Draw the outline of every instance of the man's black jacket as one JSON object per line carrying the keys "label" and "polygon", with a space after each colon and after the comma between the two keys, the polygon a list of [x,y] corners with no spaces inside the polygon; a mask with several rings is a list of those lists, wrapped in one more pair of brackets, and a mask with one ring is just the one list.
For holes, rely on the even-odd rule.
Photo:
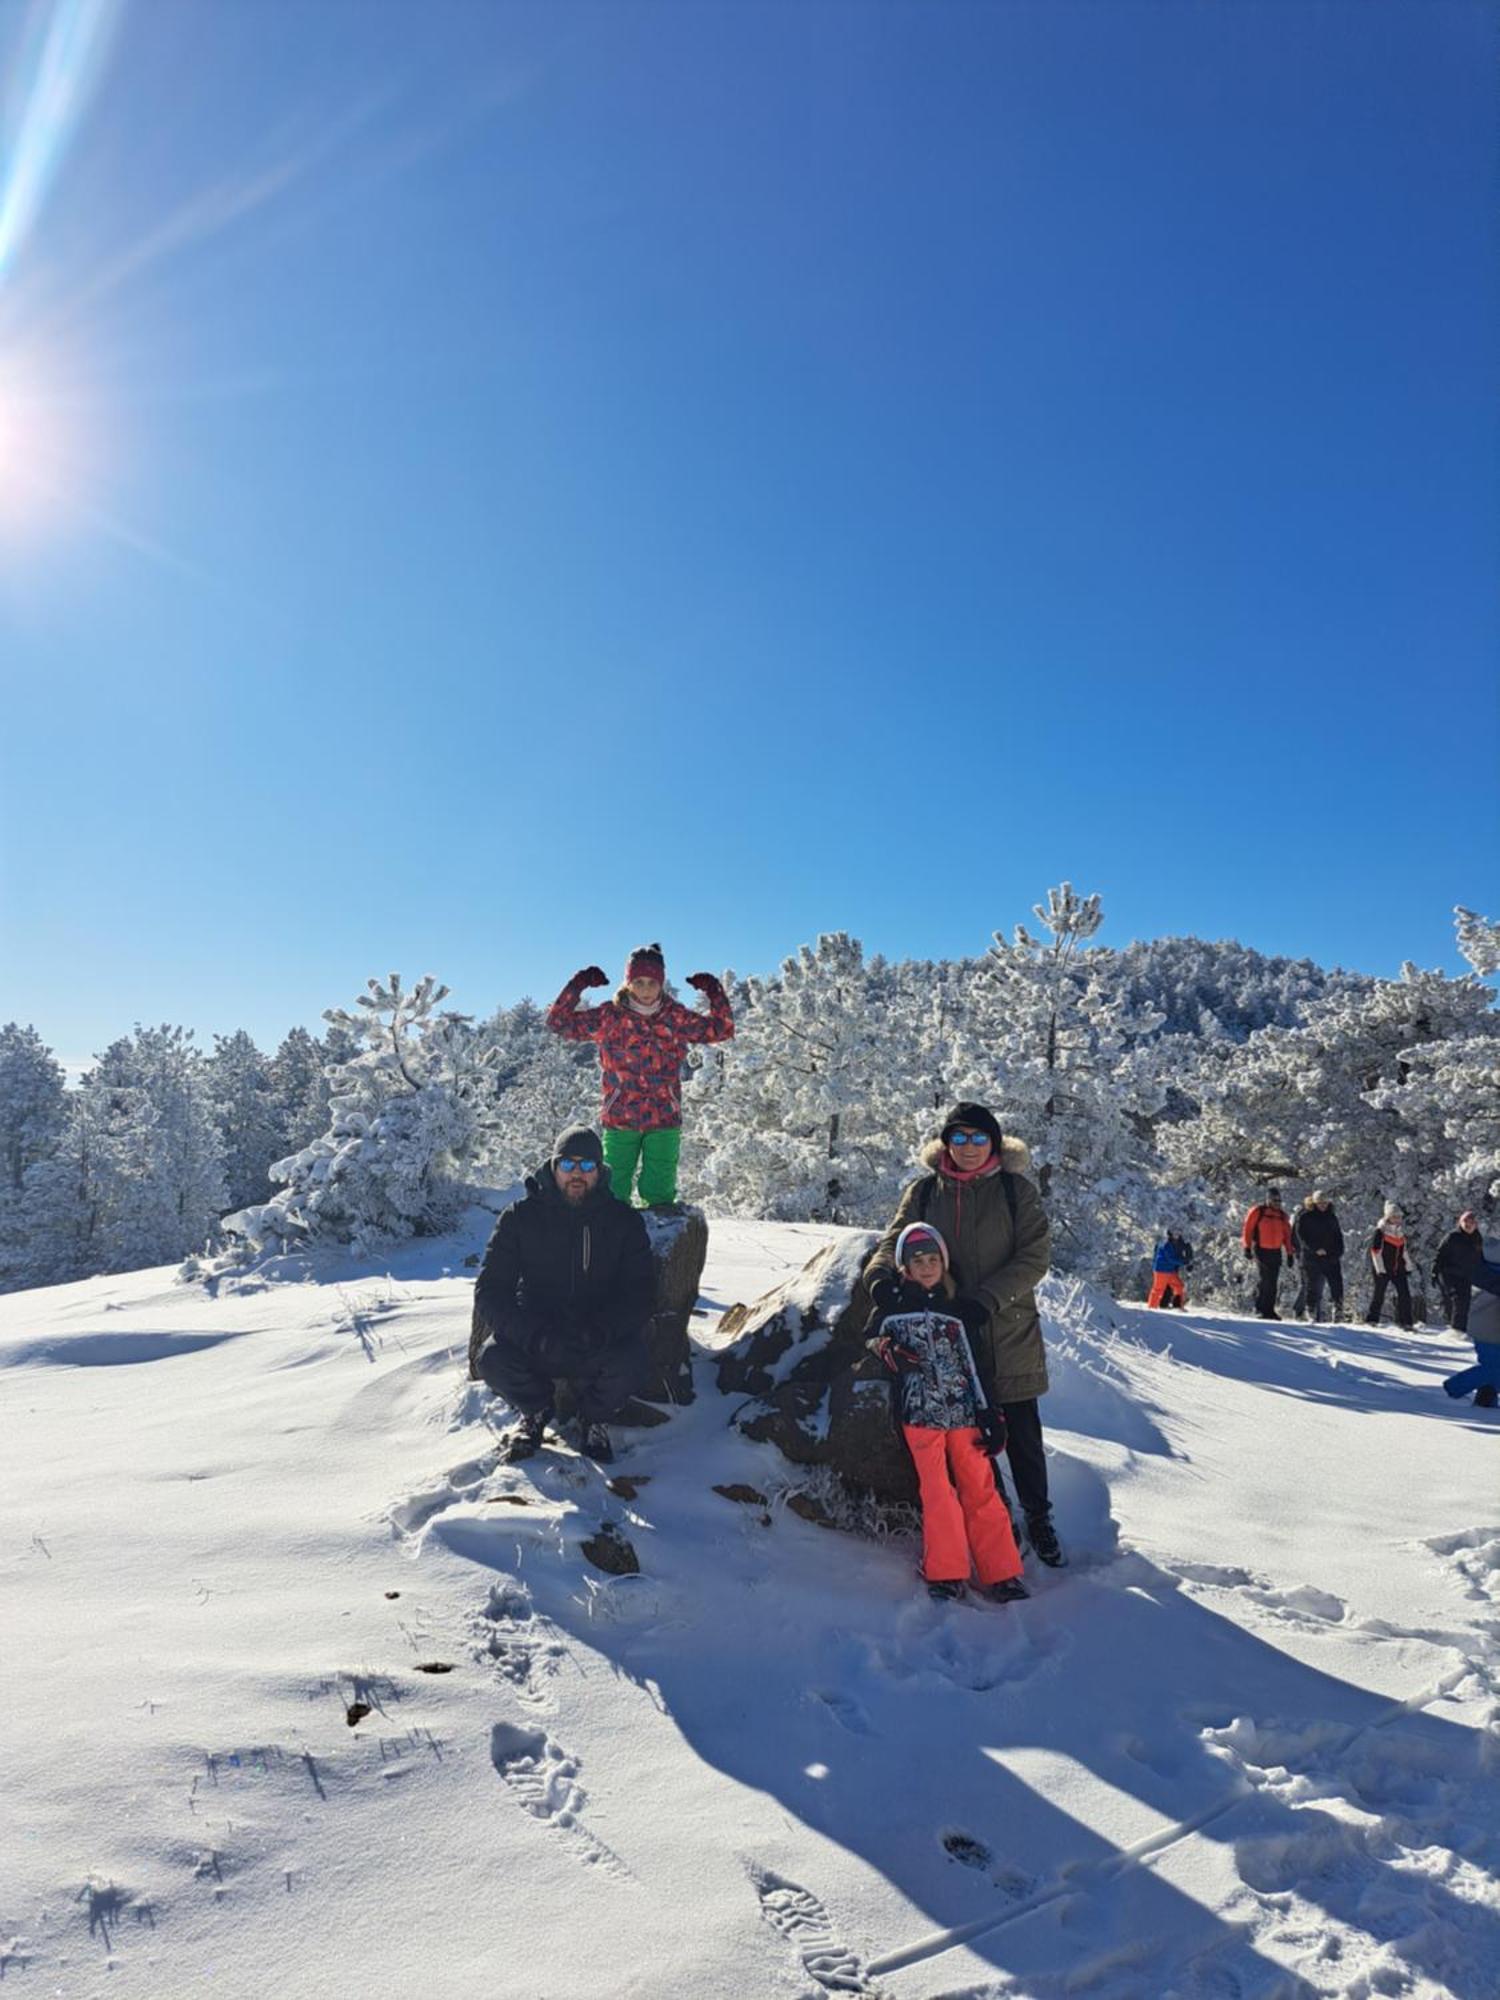
{"label": "man's black jacket", "polygon": [[1471,1282],[1474,1269],[1483,1257],[1483,1239],[1480,1231],[1468,1232],[1456,1227],[1445,1238],[1437,1254],[1432,1271],[1433,1279],[1440,1283]]}
{"label": "man's black jacket", "polygon": [[1302,1210],[1297,1219],[1294,1233],[1303,1256],[1315,1258],[1318,1251],[1323,1250],[1329,1259],[1341,1259],[1345,1248],[1343,1234],[1335,1211],[1331,1206],[1323,1211],[1314,1206]]}
{"label": "man's black jacket", "polygon": [[608,1168],[601,1168],[598,1185],[575,1207],[556,1186],[550,1162],[527,1176],[525,1197],[501,1213],[488,1245],[475,1289],[470,1346],[470,1373],[475,1373],[479,1351],[489,1337],[546,1357],[556,1373],[563,1374],[570,1356],[579,1361],[641,1332],[655,1305],[655,1269],[642,1216],[610,1193]]}

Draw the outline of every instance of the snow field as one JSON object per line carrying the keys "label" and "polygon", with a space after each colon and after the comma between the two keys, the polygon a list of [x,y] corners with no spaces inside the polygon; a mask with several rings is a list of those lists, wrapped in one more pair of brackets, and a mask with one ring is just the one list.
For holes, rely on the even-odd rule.
{"label": "snow field", "polygon": [[[914,1581],[915,1546],[830,1533],[787,1509],[788,1467],[731,1432],[705,1363],[697,1402],[656,1430],[623,1433],[620,1462],[602,1472],[561,1448],[511,1468],[493,1453],[504,1412],[461,1377],[477,1216],[463,1235],[395,1253],[389,1274],[333,1258],[295,1282],[182,1287],[153,1272],[0,1299],[0,1772],[0,1967],[19,1993],[256,1994],[944,1996],[1494,1995],[1500,1963],[1500,1510],[1492,1416],[1453,1410],[1436,1388],[1458,1344],[1437,1336],[1144,1312],[1053,1281],[1045,1297],[1055,1389],[1043,1405],[1068,1571],[1031,1570],[1022,1606],[932,1605]],[[838,1231],[715,1223],[699,1325],[779,1281]],[[641,1573],[608,1576],[580,1552],[607,1526],[629,1539]]]}

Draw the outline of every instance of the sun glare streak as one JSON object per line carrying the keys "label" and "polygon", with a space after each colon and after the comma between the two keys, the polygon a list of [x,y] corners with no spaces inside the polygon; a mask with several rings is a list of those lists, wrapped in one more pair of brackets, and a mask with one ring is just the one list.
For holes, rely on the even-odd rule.
{"label": "sun glare streak", "polygon": [[121,10],[121,0],[59,0],[48,9],[36,8],[27,28],[0,136],[8,165],[0,191],[0,281],[3,285],[35,221],[101,73],[111,36]]}

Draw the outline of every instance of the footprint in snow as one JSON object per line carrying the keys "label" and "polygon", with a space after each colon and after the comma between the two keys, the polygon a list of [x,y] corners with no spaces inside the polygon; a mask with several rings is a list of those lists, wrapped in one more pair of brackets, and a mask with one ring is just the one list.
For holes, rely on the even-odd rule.
{"label": "footprint in snow", "polygon": [[541,1728],[502,1722],[492,1726],[491,1757],[496,1770],[523,1809],[534,1818],[565,1835],[584,1864],[597,1867],[623,1880],[636,1879],[622,1859],[589,1831],[579,1816],[588,1796],[580,1781],[580,1761],[557,1744]]}
{"label": "footprint in snow", "polygon": [[1425,1545],[1433,1553],[1444,1558],[1463,1580],[1467,1597],[1474,1601],[1490,1604],[1500,1603],[1500,1528],[1474,1528],[1457,1533],[1429,1539]]}
{"label": "footprint in snow", "polygon": [[812,1892],[768,1869],[753,1865],[748,1872],[760,1901],[761,1914],[797,1952],[804,1970],[826,1991],[870,1995],[873,1990],[865,1979],[859,1955],[838,1941],[826,1908]]}
{"label": "footprint in snow", "polygon": [[867,1713],[855,1698],[837,1690],[811,1689],[810,1697],[823,1705],[837,1723],[851,1734],[868,1736],[874,1733]]}
{"label": "footprint in snow", "polygon": [[487,1601],[474,1620],[479,1656],[490,1663],[526,1707],[541,1708],[553,1706],[547,1683],[556,1675],[567,1655],[567,1646],[557,1637],[544,1634],[535,1616],[530,1594],[519,1581],[507,1579],[492,1586]]}

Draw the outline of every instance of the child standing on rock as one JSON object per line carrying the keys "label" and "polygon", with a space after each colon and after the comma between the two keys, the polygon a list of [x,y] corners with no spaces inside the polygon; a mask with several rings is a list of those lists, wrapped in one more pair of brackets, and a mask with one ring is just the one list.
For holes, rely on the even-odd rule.
{"label": "child standing on rock", "polygon": [[920,1492],[923,1544],[922,1574],[931,1596],[938,1600],[964,1597],[972,1567],[981,1595],[1000,1603],[1026,1598],[1021,1561],[1010,1520],[996,1482],[991,1454],[1004,1448],[1004,1418],[985,1405],[948,1264],[947,1246],[937,1230],[921,1222],[904,1227],[894,1248],[899,1279],[877,1279],[871,1289],[876,1308],[869,1343],[896,1378],[893,1391],[902,1433],[916,1467]]}
{"label": "child standing on rock", "polygon": [[640,1203],[654,1209],[674,1208],[681,1137],[681,1073],[687,1047],[731,1039],[735,1029],[728,1000],[720,981],[707,971],[691,974],[687,983],[708,997],[708,1013],[691,1010],[664,992],[665,970],[661,945],[649,944],[630,953],[623,983],[613,998],[597,1006],[580,1006],[584,991],[609,984],[606,973],[596,965],[577,972],[547,1012],[547,1026],[568,1041],[596,1040],[601,1060],[603,1149],[614,1195],[629,1203],[638,1172]]}

